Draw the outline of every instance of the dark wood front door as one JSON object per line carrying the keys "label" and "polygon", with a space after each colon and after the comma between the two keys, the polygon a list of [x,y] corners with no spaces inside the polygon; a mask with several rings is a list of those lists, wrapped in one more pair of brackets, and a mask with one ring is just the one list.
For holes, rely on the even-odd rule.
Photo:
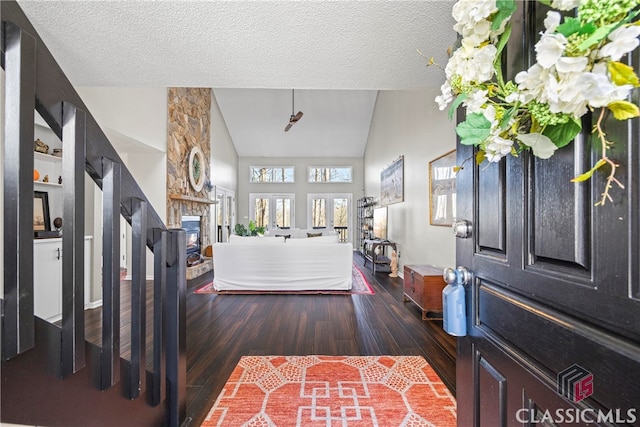
{"label": "dark wood front door", "polygon": [[[604,172],[583,183],[571,184],[570,179],[589,169],[601,153],[590,134],[591,124],[587,119],[583,125],[585,133],[548,160],[538,160],[526,155],[487,165],[473,166],[468,160],[458,176],[458,217],[472,222],[472,236],[457,240],[457,263],[473,273],[471,283],[467,287],[467,336],[458,341],[457,378],[458,426],[563,425],[612,425],[618,424],[640,425],[640,140],[638,120],[607,123],[608,136],[617,143],[609,156],[621,163],[616,175],[626,187],[612,189],[613,202],[596,207],[605,183]],[[513,18],[514,29],[506,52],[508,77],[527,67],[535,54],[533,48],[546,13],[538,2],[518,2],[518,10]],[[458,165],[474,155],[473,147],[458,145]]]}

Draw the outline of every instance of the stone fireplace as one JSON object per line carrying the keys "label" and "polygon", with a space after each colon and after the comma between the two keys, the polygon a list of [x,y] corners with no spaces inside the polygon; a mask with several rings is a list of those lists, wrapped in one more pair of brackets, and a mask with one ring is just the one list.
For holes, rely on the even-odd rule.
{"label": "stone fireplace", "polygon": [[[202,250],[212,244],[210,207],[214,197],[203,183],[210,182],[210,130],[211,88],[168,88],[167,169],[167,220],[169,228],[183,228],[183,217],[195,217],[200,219],[199,243]],[[212,270],[212,259],[205,259],[204,263],[187,268],[187,279],[191,279]],[[200,151],[202,162],[198,162],[195,175],[192,151]]]}

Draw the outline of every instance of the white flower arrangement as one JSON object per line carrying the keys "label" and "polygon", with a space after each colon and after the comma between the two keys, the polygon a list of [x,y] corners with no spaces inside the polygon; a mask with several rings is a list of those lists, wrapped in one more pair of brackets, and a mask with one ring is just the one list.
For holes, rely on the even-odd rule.
{"label": "white flower arrangement", "polygon": [[[460,47],[453,52],[445,68],[446,79],[436,100],[442,111],[450,105],[449,116],[461,105],[466,108],[466,118],[456,128],[461,144],[478,146],[477,162],[497,162],[507,155],[516,156],[524,150],[530,150],[535,157],[549,159],[556,150],[569,144],[582,130],[581,117],[588,112],[601,109],[594,131],[602,145],[602,158],[589,170],[571,181],[578,182],[588,180],[596,170],[608,164],[611,169],[599,205],[611,199],[609,191],[613,183],[625,188],[615,177],[616,163],[607,157],[607,149],[611,146],[602,127],[605,112],[610,111],[616,119],[623,120],[640,116],[640,108],[627,100],[632,89],[640,84],[634,69],[619,61],[626,54],[636,49],[639,44],[640,26],[633,21],[640,11],[636,10],[640,0],[538,0],[554,9],[548,12],[544,23],[545,29],[535,47],[537,62],[527,70],[518,73],[513,81],[504,82],[500,65],[502,51],[511,34],[510,17],[516,9],[516,0],[459,0],[453,7],[452,14],[457,23],[453,27],[461,36]],[[559,11],[574,11],[563,19]],[[431,58],[428,65],[435,65]]]}

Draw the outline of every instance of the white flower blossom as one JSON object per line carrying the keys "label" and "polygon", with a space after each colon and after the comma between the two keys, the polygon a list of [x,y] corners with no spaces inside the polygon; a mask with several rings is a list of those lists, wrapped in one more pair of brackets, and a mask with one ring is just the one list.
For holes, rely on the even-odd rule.
{"label": "white flower blossom", "polygon": [[546,33],[553,33],[560,24],[561,20],[561,16],[559,12],[549,11],[544,21],[544,25],[546,29]]}
{"label": "white flower blossom", "polygon": [[606,106],[612,102],[625,99],[633,87],[630,85],[617,86],[610,81],[606,74],[593,73],[583,73],[580,79],[580,86],[582,91],[590,106],[597,108]]}
{"label": "white flower blossom", "polygon": [[463,37],[463,43],[472,47],[476,47],[489,39],[491,32],[491,22],[485,19],[483,19],[471,28],[467,28],[463,29],[461,33]]}
{"label": "white flower blossom", "polygon": [[453,96],[452,89],[448,80],[441,86],[442,95],[436,96],[435,100],[438,104],[441,111],[445,109],[449,103],[453,100]]}
{"label": "white flower blossom", "polygon": [[488,92],[487,90],[475,90],[467,96],[463,103],[467,109],[467,114],[476,113],[481,112],[481,108],[488,100],[487,96]]}
{"label": "white flower blossom", "polygon": [[461,77],[463,83],[480,82],[491,80],[494,74],[493,62],[497,53],[497,48],[493,45],[489,44],[480,48],[471,47],[463,44],[460,48],[455,51],[445,68],[445,72],[448,78],[457,75]]}
{"label": "white flower blossom", "polygon": [[538,42],[535,46],[535,48],[537,55],[537,62],[544,68],[549,68],[555,64],[562,55],[567,44],[567,40],[564,35],[552,33],[554,34],[543,34]]}
{"label": "white flower blossom", "polygon": [[455,20],[464,26],[472,26],[481,20],[487,18],[497,11],[496,0],[460,0],[452,7],[452,15]]}
{"label": "white flower blossom", "polygon": [[486,157],[489,162],[498,162],[502,158],[511,153],[513,141],[503,138],[499,136],[494,136],[489,144],[488,143],[485,149],[485,153]]}
{"label": "white flower blossom", "polygon": [[588,58],[584,57],[561,57],[555,65],[556,70],[560,73],[565,73],[580,72],[585,71],[588,64]]}
{"label": "white flower blossom", "polygon": [[564,11],[568,11],[578,7],[580,4],[580,0],[553,0],[550,6],[556,9]]}
{"label": "white flower blossom", "polygon": [[531,133],[527,134],[519,134],[517,139],[525,145],[530,147],[532,149],[534,156],[543,159],[547,159],[551,157],[557,149],[557,146],[547,137],[539,133]]}
{"label": "white flower blossom", "polygon": [[598,53],[598,57],[601,58],[610,57],[612,60],[617,61],[624,55],[634,50],[640,43],[638,37],[640,34],[640,27],[634,25],[629,27],[621,27],[613,31],[608,37],[611,42],[603,46]]}

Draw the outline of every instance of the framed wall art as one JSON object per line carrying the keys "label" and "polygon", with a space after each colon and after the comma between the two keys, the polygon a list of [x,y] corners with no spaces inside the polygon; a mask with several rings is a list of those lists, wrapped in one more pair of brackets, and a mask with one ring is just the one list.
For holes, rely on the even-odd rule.
{"label": "framed wall art", "polygon": [[456,215],[456,173],[455,169],[456,163],[456,150],[453,150],[429,162],[429,182],[430,224],[438,226],[451,226]]}
{"label": "framed wall art", "polygon": [[380,205],[386,205],[401,202],[404,200],[404,185],[403,181],[404,169],[404,157],[400,156],[381,172],[380,197]]}
{"label": "framed wall art", "polygon": [[43,231],[51,231],[51,227],[49,209],[48,193],[40,191],[34,191],[34,196],[33,201],[34,205],[33,220],[33,226],[34,232]]}

